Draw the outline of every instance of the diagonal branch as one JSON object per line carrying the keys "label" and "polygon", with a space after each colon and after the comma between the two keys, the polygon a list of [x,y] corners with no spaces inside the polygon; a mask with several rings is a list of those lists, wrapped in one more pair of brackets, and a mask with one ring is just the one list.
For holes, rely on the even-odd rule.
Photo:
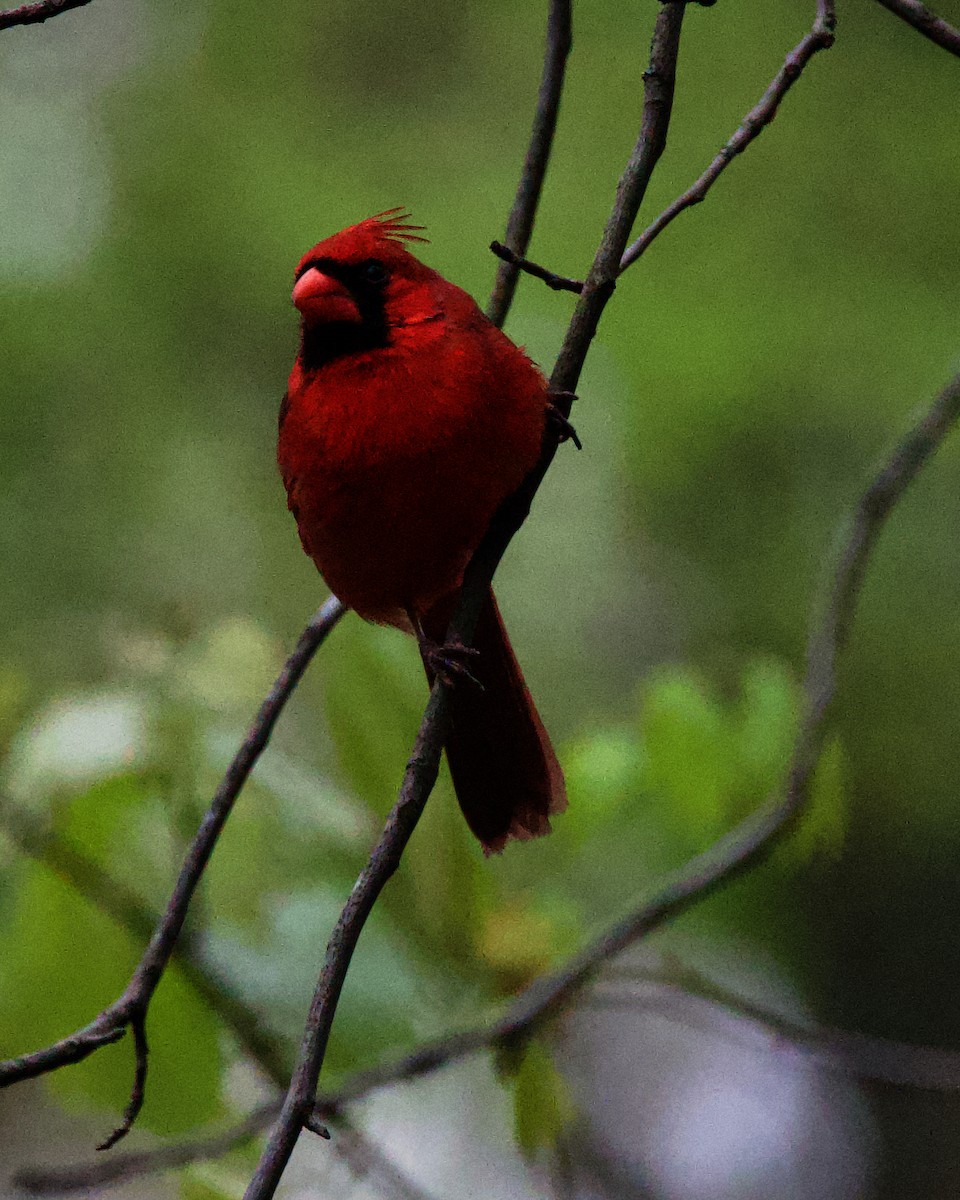
{"label": "diagonal branch", "polygon": [[0,31],[14,26],[41,23],[66,11],[85,6],[91,0],[39,0],[39,2],[25,4],[13,9],[0,12]]}
{"label": "diagonal branch", "polygon": [[746,115],[737,130],[719,152],[705,172],[654,221],[630,246],[623,255],[620,266],[621,273],[639,259],[649,246],[678,215],[686,209],[703,201],[712,185],[737,155],[741,154],[774,118],[783,99],[816,53],[833,46],[836,21],[834,0],[818,0],[816,18],[811,29],[791,52],[755,107]]}
{"label": "diagonal branch", "polygon": [[524,1038],[539,1023],[554,1014],[609,960],[769,855],[790,828],[804,806],[826,734],[827,719],[835,692],[837,659],[846,645],[869,557],[891,511],[960,418],[960,374],[946,386],[929,409],[898,444],[864,490],[845,528],[822,608],[809,636],[804,687],[804,710],[783,795],[775,795],[720,840],[668,877],[652,896],[642,898],[632,910],[556,971],[540,976],[527,986],[495,1022],[420,1046],[401,1059],[357,1074],[336,1092],[316,1097],[319,1115],[334,1113],[338,1106],[390,1082],[417,1077],[486,1047]]}
{"label": "diagonal branch", "polygon": [[[530,140],[516,194],[507,223],[505,243],[511,253],[522,259],[529,247],[557,123],[564,81],[566,63],[572,44],[571,0],[550,0],[549,6],[544,63]],[[502,327],[512,302],[520,270],[517,263],[505,258],[499,266],[492,294],[487,306],[487,316],[495,324]]]}
{"label": "diagonal branch", "polygon": [[262,1133],[276,1116],[277,1104],[270,1103],[254,1110],[247,1118],[223,1132],[176,1142],[149,1150],[119,1153],[88,1163],[20,1170],[12,1181],[20,1191],[37,1196],[52,1196],[89,1193],[105,1187],[118,1185],[147,1175],[219,1158]]}
{"label": "diagonal branch", "polygon": [[122,995],[86,1026],[49,1047],[0,1063],[0,1088],[83,1059],[103,1045],[118,1040],[129,1026],[134,1027],[138,1070],[129,1108],[121,1128],[125,1133],[139,1112],[146,1069],[146,1046],[143,1028],[151,998],[177,945],[189,905],[232,808],[255,763],[266,746],[281,711],[314,654],[344,614],[343,606],[333,597],[323,605],[309,623],[268,694],[214,796],[185,859],[171,898],[139,963]]}
{"label": "diagonal branch", "polygon": [[[301,1132],[312,1114],[319,1075],[347,970],[364,925],[382,889],[396,869],[434,785],[449,720],[446,686],[439,680],[434,684],[398,797],[379,840],[352,891],[328,943],[324,964],[312,999],[296,1067],[278,1120],[245,1195],[245,1200],[267,1200],[274,1195]],[[684,0],[666,0],[656,17],[649,68],[644,77],[644,106],[639,139],[619,185],[613,210],[566,336],[550,384],[568,416],[571,397],[602,312],[613,291],[618,264],[652,171],[665,145],[671,110]],[[557,450],[555,437],[546,438],[540,462],[515,495],[502,506],[465,573],[461,596],[447,638],[470,645],[485,592],[506,546],[527,515],[532,500]]]}
{"label": "diagonal branch", "polygon": [[785,1015],[748,999],[681,963],[679,972],[633,972],[618,979],[608,971],[582,999],[587,1006],[633,1011],[653,1008],[671,1020],[697,1027],[712,1027],[719,1037],[737,1032],[758,1035],[751,1041],[758,1047],[778,1054],[785,1049],[809,1059],[818,1068],[869,1083],[928,1092],[956,1093],[960,1086],[960,1053],[952,1049],[905,1042],[819,1025]]}
{"label": "diagonal branch", "polygon": [[517,254],[498,241],[492,241],[489,247],[492,253],[504,262],[523,272],[541,280],[551,289],[557,291],[563,290],[580,294],[583,289],[583,282],[559,275],[545,267]]}
{"label": "diagonal branch", "polygon": [[941,18],[918,0],[877,0],[886,8],[933,42],[951,53],[960,57],[960,31]]}

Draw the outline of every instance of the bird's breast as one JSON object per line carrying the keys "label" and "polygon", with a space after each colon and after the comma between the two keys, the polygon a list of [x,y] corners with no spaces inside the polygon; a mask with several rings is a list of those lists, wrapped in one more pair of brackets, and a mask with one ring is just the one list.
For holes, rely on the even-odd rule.
{"label": "bird's breast", "polygon": [[458,586],[462,573],[497,507],[519,484],[539,457],[544,420],[544,383],[531,363],[519,380],[497,372],[469,346],[452,345],[441,355],[418,355],[394,349],[328,365],[310,376],[295,369],[291,376],[287,409],[281,428],[278,458],[304,547],[340,600],[370,619],[403,626],[408,607],[422,613]]}

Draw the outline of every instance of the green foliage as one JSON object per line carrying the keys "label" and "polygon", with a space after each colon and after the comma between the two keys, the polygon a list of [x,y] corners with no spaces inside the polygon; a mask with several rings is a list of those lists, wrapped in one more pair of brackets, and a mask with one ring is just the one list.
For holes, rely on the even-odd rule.
{"label": "green foliage", "polygon": [[242,1195],[246,1185],[249,1181],[249,1170],[245,1175],[217,1163],[207,1163],[191,1167],[181,1174],[179,1189],[180,1200],[235,1200]]}
{"label": "green foliage", "polygon": [[[646,765],[642,780],[668,809],[674,832],[691,851],[707,846],[731,827],[732,823],[784,786],[799,719],[800,691],[784,663],[765,658],[748,665],[741,676],[738,698],[726,703],[695,673],[685,669],[661,670],[647,682],[642,700],[641,723]],[[787,843],[786,855],[799,865],[806,865],[817,851],[840,853],[845,827],[842,758],[839,742],[831,740],[813,780],[809,802],[794,837]]]}
{"label": "green foliage", "polygon": [[574,1118],[575,1112],[568,1085],[558,1070],[549,1051],[541,1039],[533,1039],[524,1047],[520,1061],[512,1077],[514,1125],[514,1134],[517,1145],[528,1159],[534,1159],[553,1148],[558,1138]]}
{"label": "green foliage", "polygon": [[334,739],[340,767],[347,785],[380,815],[385,815],[395,800],[404,765],[407,761],[426,697],[426,684],[414,645],[392,630],[363,625],[354,618],[339,632],[340,648],[337,657],[326,666],[325,708],[328,725]]}

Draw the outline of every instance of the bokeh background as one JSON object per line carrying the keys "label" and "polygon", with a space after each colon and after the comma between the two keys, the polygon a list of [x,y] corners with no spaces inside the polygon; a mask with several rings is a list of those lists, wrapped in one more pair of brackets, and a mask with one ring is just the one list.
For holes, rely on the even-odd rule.
{"label": "bokeh background", "polygon": [[[78,849],[153,907],[163,903],[186,840],[259,699],[325,589],[297,541],[274,465],[275,416],[297,340],[288,288],[299,254],[326,233],[400,203],[428,227],[427,262],[484,299],[524,150],[540,68],[544,4],[293,0],[270,11],[250,0],[95,0],[89,7],[0,38],[0,740],[0,1053],[26,1051],[87,1021],[120,990],[143,940],[116,925],[50,865],[51,845]],[[621,282],[591,354],[574,416],[586,450],[565,448],[500,573],[498,589],[520,658],[567,770],[572,804],[551,838],[484,863],[443,784],[359,948],[330,1049],[328,1083],[431,1035],[474,1023],[543,967],[558,962],[668,870],[717,836],[782,778],[793,730],[808,617],[835,529],[884,449],[960,364],[959,63],[867,0],[841,4],[838,44],[814,60],[772,126]],[[949,442],[897,510],[871,564],[811,816],[771,863],[651,940],[515,1063],[473,1062],[360,1105],[355,1118],[429,1196],[635,1196],[667,1200],[953,1196],[960,1190],[960,1110],[952,1088],[917,1078],[910,1054],[899,1083],[871,1081],[830,1053],[809,1053],[744,1009],[914,1045],[960,1050],[960,740],[960,445]],[[327,933],[396,789],[426,693],[413,644],[348,617],[312,666],[224,837],[195,917],[209,963],[289,1048],[297,1036]],[[579,3],[560,128],[531,254],[564,274],[586,271],[637,128],[654,4]],[[670,142],[640,217],[650,219],[705,167],[811,22],[812,3],[758,0],[687,12]],[[230,1124],[267,1086],[184,976],[173,971],[151,1011],[152,1077],[138,1145]],[[16,1166],[81,1158],[116,1118],[130,1080],[126,1044],[0,1099],[5,1189]],[[562,339],[572,299],[524,280],[506,328],[547,369]],[[124,1196],[239,1196],[256,1146],[214,1163],[125,1187]],[[391,1194],[372,1166],[359,1183],[329,1146],[299,1152],[286,1195]],[[52,841],[23,853],[23,821]]]}

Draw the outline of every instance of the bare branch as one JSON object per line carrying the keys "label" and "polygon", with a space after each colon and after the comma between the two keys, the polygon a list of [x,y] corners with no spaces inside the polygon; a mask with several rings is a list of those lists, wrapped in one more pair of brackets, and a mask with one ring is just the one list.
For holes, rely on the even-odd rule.
{"label": "bare branch", "polygon": [[[220,1158],[263,1133],[276,1117],[280,1107],[279,1102],[272,1102],[259,1107],[232,1127],[221,1132],[176,1141],[147,1150],[115,1154],[95,1161],[48,1168],[23,1169],[14,1176],[12,1182],[19,1191],[35,1196],[69,1196],[121,1185],[136,1179]],[[341,1117],[339,1123],[336,1151],[356,1180],[369,1179],[386,1193],[402,1200],[425,1200],[425,1193],[414,1185],[362,1129]]]}
{"label": "bare branch", "polygon": [[398,867],[400,858],[422,812],[438,773],[441,746],[450,719],[445,686],[438,678],[432,689],[427,712],[406,772],[400,794],[378,842],[352,890],[328,944],[324,966],[312,999],[297,1062],[278,1120],[246,1194],[249,1200],[273,1195],[300,1134],[312,1112],[317,1083],[334,1016],[351,958],[363,927],[385,883]]}
{"label": "bare branch", "polygon": [[337,1150],[355,1178],[359,1180],[367,1179],[380,1191],[399,1200],[431,1200],[423,1189],[416,1185],[401,1171],[381,1148],[358,1127],[352,1126],[341,1131],[337,1141]]}
{"label": "bare branch", "polygon": [[39,1196],[69,1195],[120,1184],[146,1175],[219,1158],[263,1132],[275,1117],[279,1105],[272,1103],[257,1109],[235,1127],[220,1133],[173,1143],[150,1150],[120,1153],[88,1163],[50,1168],[36,1168],[20,1171],[12,1181],[20,1190]]}
{"label": "bare branch", "polygon": [[492,241],[489,248],[497,257],[521,271],[541,280],[554,290],[565,290],[579,294],[583,289],[583,282],[561,276],[546,268],[528,259],[519,256],[498,241]]}
{"label": "bare branch", "polygon": [[385,1084],[426,1074],[451,1061],[486,1047],[525,1038],[537,1024],[552,1016],[609,960],[769,855],[790,828],[804,806],[826,733],[826,721],[834,694],[836,662],[846,643],[869,557],[888,515],[926,462],[932,457],[960,416],[960,374],[945,387],[932,406],[899,443],[861,495],[844,535],[819,619],[814,625],[808,642],[803,713],[784,794],[771,797],[764,806],[668,878],[651,897],[645,897],[622,919],[556,971],[538,977],[521,992],[498,1021],[421,1046],[397,1061],[358,1074],[337,1092],[317,1096],[317,1112],[321,1117],[335,1113],[340,1105]]}
{"label": "bare branch", "polygon": [[[506,247],[521,260],[525,256],[530,241],[556,128],[563,87],[566,63],[572,44],[571,0],[550,0],[547,27],[544,63],[530,140],[513,205],[508,219],[505,237]],[[497,326],[503,325],[512,302],[518,280],[519,264],[505,257],[498,270],[492,294],[487,307],[487,316]]]}
{"label": "bare branch", "polygon": [[833,0],[818,0],[817,15],[811,30],[788,55],[783,65],[757,104],[745,117],[736,131],[696,182],[672,203],[630,246],[622,256],[620,271],[624,271],[641,257],[648,247],[679,214],[688,208],[703,201],[712,185],[737,155],[741,154],[774,118],[783,99],[816,53],[833,46],[836,21]]}
{"label": "bare branch", "polygon": [[960,31],[938,16],[919,0],[877,0],[886,8],[933,42],[953,54],[960,57]]}
{"label": "bare branch", "polygon": [[145,1099],[149,1056],[149,1048],[146,1035],[144,1009],[138,1009],[132,1013],[129,1024],[133,1034],[135,1057],[135,1067],[134,1080],[129,1099],[122,1116],[120,1124],[95,1148],[99,1151],[107,1151],[128,1134],[141,1110]]}
{"label": "bare branch", "polygon": [[90,0],[40,0],[40,2],[24,4],[17,8],[0,12],[0,31],[14,26],[41,23],[64,12],[90,4]]}
{"label": "bare branch", "polygon": [[[960,1053],[946,1048],[917,1045],[804,1022],[755,1003],[683,963],[672,963],[657,971],[632,970],[622,975],[607,969],[580,1001],[588,1006],[639,1009],[657,1006],[675,1020],[684,1020],[684,1008],[691,1020],[700,1015],[715,1022],[720,1012],[753,1026],[773,1052],[787,1046],[810,1057],[824,1069],[841,1072],[864,1082],[936,1092],[956,1092],[960,1087]],[[264,1131],[279,1115],[280,1101],[262,1105],[234,1127],[223,1132],[163,1145],[155,1149],[115,1155],[91,1164],[21,1171],[13,1180],[18,1187],[35,1195],[64,1195],[126,1182],[131,1179],[219,1157]],[[509,1009],[502,1019],[426,1043],[398,1059],[355,1074],[338,1090],[318,1096],[314,1120],[342,1119],[342,1108],[378,1089],[422,1077],[473,1054],[508,1045],[518,1026]]]}
{"label": "bare branch", "polygon": [[681,27],[684,13],[684,0],[666,0],[661,6],[655,27],[649,67],[644,75],[644,103],[640,134],[633,153],[618,184],[615,202],[592,267],[587,277],[551,378],[551,388],[558,392],[575,393],[581,370],[604,309],[615,288],[622,255],[654,169],[665,147],[671,114]]}
{"label": "bare branch", "polygon": [[752,1043],[775,1053],[785,1049],[801,1053],[819,1067],[866,1082],[925,1091],[955,1093],[960,1087],[960,1053],[950,1049],[912,1044],[795,1020],[751,1001],[691,969],[684,967],[675,981],[672,970],[666,975],[643,972],[617,979],[606,973],[582,999],[591,1006],[636,1010],[656,1006],[662,1014],[676,1021],[709,1021],[712,1029],[720,1033],[718,1018],[722,1014],[752,1028]]}
{"label": "bare branch", "polygon": [[834,694],[837,659],[845,645],[871,551],[890,512],[925,463],[934,454],[960,415],[960,374],[940,394],[930,409],[903,439],[863,493],[853,515],[827,595],[824,610],[809,639],[804,690],[804,709],[784,795],[774,797],[719,841],[667,879],[659,890],[558,971],[533,982],[513,1008],[513,1027],[519,1031],[544,1012],[557,1010],[604,962],[767,857],[791,827],[805,803],[826,731],[826,720]]}
{"label": "bare branch", "polygon": [[82,1060],[104,1044],[118,1040],[132,1024],[137,1040],[138,1068],[130,1101],[133,1106],[144,1069],[142,1029],[151,999],[180,937],[189,904],[235,801],[267,742],[286,702],[314,654],[345,612],[335,597],[326,602],[309,623],[276,680],[218,788],[188,852],[170,900],[124,993],[90,1024],[47,1048],[0,1063],[0,1087]]}
{"label": "bare branch", "polygon": [[[436,781],[449,715],[445,685],[439,680],[434,684],[398,797],[379,840],[352,891],[327,946],[325,962],[313,996],[296,1068],[279,1117],[245,1195],[245,1200],[266,1200],[274,1195],[304,1124],[313,1110],[320,1070],[348,966],[364,924],[386,882],[396,869]],[[645,100],[639,140],[619,185],[612,214],[550,380],[565,416],[569,416],[570,399],[602,312],[613,290],[619,260],[653,169],[666,141],[684,8],[684,0],[666,0],[657,15],[651,51],[650,66],[644,77]],[[557,450],[556,436],[546,438],[539,464],[517,492],[501,508],[466,571],[461,595],[447,638],[470,645],[485,592],[506,546],[529,512],[530,504]]]}

